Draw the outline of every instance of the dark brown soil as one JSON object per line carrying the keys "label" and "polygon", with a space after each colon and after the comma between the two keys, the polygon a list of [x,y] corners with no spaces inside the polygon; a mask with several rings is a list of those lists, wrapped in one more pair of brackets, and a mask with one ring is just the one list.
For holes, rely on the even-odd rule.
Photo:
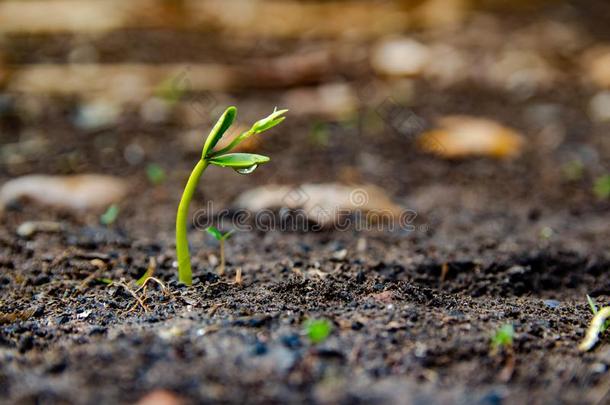
{"label": "dark brown soil", "polygon": [[[411,139],[395,134],[387,125],[374,132],[367,130],[374,106],[352,122],[332,124],[326,146],[311,141],[312,120],[292,118],[265,141],[260,152],[272,156],[273,162],[248,177],[213,168],[206,173],[191,212],[204,207],[207,200],[225,208],[242,191],[259,184],[349,181],[373,183],[383,187],[399,204],[418,213],[412,232],[349,231],[238,233],[228,243],[228,275],[218,278],[207,258],[219,249],[203,231],[191,231],[195,284],[189,288],[176,284],[173,221],[182,186],[198,154],[179,145],[180,123],[144,124],[132,113],[111,129],[84,133],[70,124],[76,107],[72,100],[51,100],[34,125],[50,142],[44,153],[22,163],[0,166],[0,181],[26,173],[102,172],[124,176],[134,188],[114,226],[99,226],[97,214],[74,214],[24,202],[8,207],[0,221],[0,402],[26,404],[132,403],[157,388],[172,391],[190,403],[440,403],[487,404],[610,403],[610,346],[607,339],[586,355],[576,349],[591,318],[585,295],[607,304],[610,297],[610,204],[591,193],[593,178],[605,172],[607,125],[592,124],[585,110],[592,91],[573,79],[560,88],[523,99],[471,84],[439,90],[431,83],[416,81],[417,105],[410,107],[428,121],[449,112],[483,115],[515,127],[528,136],[527,153],[513,161],[444,161],[418,153]],[[159,263],[155,275],[169,287],[169,295],[151,284],[146,294],[146,313],[118,281],[132,282],[144,274],[151,256]],[[334,326],[331,336],[321,344],[311,344],[302,332],[306,318],[328,318]],[[17,237],[17,226],[26,220],[51,220],[63,223],[62,233]],[[600,159],[586,163],[583,178],[568,182],[562,174],[563,166],[575,155],[594,149]],[[507,322],[514,326],[515,337],[512,351],[490,352],[490,335]],[[7,109],[2,116],[3,142],[16,142],[20,130],[33,124]],[[281,91],[253,91],[235,96],[238,105],[277,105]],[[560,145],[549,150],[538,146],[542,126],[559,125],[566,133]],[[152,161],[168,170],[168,182],[155,188],[147,183],[143,168]],[[124,147],[135,141],[144,147],[147,159],[131,166],[123,158]],[[62,47],[53,43],[42,46],[41,56],[64,59]],[[101,40],[102,57],[114,62],[113,45],[119,36]],[[237,268],[243,271],[243,285],[232,283]],[[110,154],[93,146],[105,142],[114,146]],[[16,54],[18,62],[37,62],[35,57]],[[158,33],[165,47],[173,40]],[[116,281],[111,286],[99,281],[105,278]]]}

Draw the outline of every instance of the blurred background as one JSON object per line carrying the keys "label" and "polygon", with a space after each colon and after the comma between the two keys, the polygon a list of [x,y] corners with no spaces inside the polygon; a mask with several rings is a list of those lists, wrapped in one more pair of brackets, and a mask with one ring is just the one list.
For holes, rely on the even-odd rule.
{"label": "blurred background", "polygon": [[[475,213],[456,226],[486,223],[486,216],[535,218],[542,212],[605,211],[610,190],[609,150],[610,106],[610,5],[607,1],[412,0],[394,1],[190,0],[31,0],[0,2],[0,182],[34,173],[58,175],[93,173],[112,175],[128,182],[132,197],[123,205],[135,232],[171,231],[174,211],[180,192],[211,125],[228,105],[239,106],[237,132],[278,107],[291,109],[286,123],[243,147],[271,156],[274,162],[247,178],[214,168],[198,200],[213,197],[220,205],[229,205],[244,189],[262,184],[375,184],[391,199],[420,213],[431,224],[461,209]],[[507,227],[490,227],[501,234]]]}

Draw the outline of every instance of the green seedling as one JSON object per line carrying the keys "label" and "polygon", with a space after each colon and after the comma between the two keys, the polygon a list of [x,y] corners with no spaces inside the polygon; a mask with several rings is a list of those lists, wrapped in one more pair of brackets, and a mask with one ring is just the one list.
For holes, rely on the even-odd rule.
{"label": "green seedling", "polygon": [[206,229],[207,232],[215,238],[219,242],[220,246],[220,264],[218,272],[219,275],[224,275],[225,269],[225,241],[229,239],[233,235],[234,231],[232,230],[227,232],[223,234],[215,227],[211,226]]}
{"label": "green seedling", "polygon": [[110,225],[116,221],[120,212],[118,205],[114,204],[112,204],[100,217],[100,223],[107,226]]}
{"label": "green seedling", "polygon": [[330,138],[330,131],[327,124],[323,122],[316,122],[312,127],[310,133],[310,142],[314,145],[318,147],[323,148],[328,147]]}
{"label": "green seedling", "polygon": [[610,306],[608,306],[598,309],[597,305],[593,298],[587,295],[587,299],[590,309],[594,316],[591,322],[584,339],[579,346],[580,351],[587,351],[593,348],[597,342],[600,335],[610,328]]}
{"label": "green seedling", "polygon": [[329,320],[325,319],[316,319],[318,320],[308,319],[304,324],[304,334],[307,336],[311,343],[316,344],[320,343],[326,340],[330,334],[332,330],[332,324]]}
{"label": "green seedling", "polygon": [[236,107],[229,107],[224,112],[209,134],[203,146],[201,157],[194,168],[187,182],[178,208],[176,220],[176,248],[178,263],[179,282],[188,285],[192,285],[192,274],[187,234],[188,210],[199,180],[204,171],[210,164],[222,167],[229,167],[241,174],[250,174],[260,165],[268,162],[270,158],[261,155],[245,153],[228,153],[233,149],[248,138],[268,130],[279,124],[286,118],[282,115],[288,110],[275,110],[269,116],[254,123],[250,129],[240,134],[225,147],[219,150],[214,149],[222,137],[234,122],[237,112]]}
{"label": "green seedling", "polygon": [[593,191],[596,196],[600,199],[607,199],[610,195],[610,175],[605,175],[595,179],[593,187]]}
{"label": "green seedling", "polygon": [[150,257],[146,272],[136,281],[136,285],[140,286],[144,285],[148,279],[153,277],[157,266],[156,260],[154,257]]}
{"label": "green seedling", "polygon": [[152,185],[159,185],[165,182],[166,178],[166,173],[164,169],[160,165],[152,163],[147,166],[146,170],[146,174],[149,181]]}
{"label": "green seedling", "polygon": [[496,353],[499,349],[511,349],[513,344],[514,336],[515,332],[512,324],[504,324],[492,335],[491,340],[491,344],[492,352]]}

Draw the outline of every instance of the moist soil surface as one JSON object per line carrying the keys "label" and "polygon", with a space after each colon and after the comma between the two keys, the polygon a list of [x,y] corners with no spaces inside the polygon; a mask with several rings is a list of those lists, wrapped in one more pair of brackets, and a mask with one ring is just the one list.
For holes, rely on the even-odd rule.
{"label": "moist soil surface", "polygon": [[[209,255],[218,255],[218,245],[197,226],[189,231],[195,280],[192,288],[177,284],[173,224],[182,186],[198,154],[179,145],[180,123],[142,124],[136,114],[127,115],[116,129],[79,133],[71,124],[73,100],[50,100],[38,128],[51,139],[47,152],[26,163],[1,167],[0,181],[26,173],[101,172],[123,176],[133,188],[114,225],[99,226],[99,213],[73,213],[21,201],[7,207],[0,221],[0,403],[134,403],[154,390],[167,390],[188,403],[224,402],[279,403],[560,403],[609,403],[610,346],[607,337],[590,353],[577,351],[591,316],[585,295],[607,304],[610,294],[610,221],[607,214],[610,205],[592,194],[593,173],[568,181],[561,170],[578,147],[598,150],[600,163],[609,155],[602,145],[607,127],[593,126],[584,109],[591,91],[568,79],[563,87],[522,98],[470,84],[437,90],[432,82],[417,81],[415,112],[427,120],[448,113],[483,115],[513,126],[529,137],[525,154],[511,161],[480,159],[447,161],[419,153],[411,140],[383,125],[374,133],[364,118],[331,126],[325,143],[311,141],[311,119],[292,117],[265,140],[259,151],[274,160],[248,177],[212,167],[205,174],[190,211],[195,213],[211,201],[222,209],[244,190],[257,185],[332,182],[364,182],[379,185],[400,205],[417,213],[411,228],[399,230],[325,229],[314,232],[253,229],[236,233],[227,244],[227,272],[219,277]],[[147,160],[165,166],[169,177],[163,185],[151,186],[146,179],[143,163],[129,165],[121,152],[136,139],[145,149]],[[311,317],[331,320],[333,333],[321,343],[313,344],[303,332],[303,322]],[[60,231],[19,237],[15,229],[28,219],[60,222]],[[262,99],[274,105],[281,90],[253,90],[233,95],[237,105],[251,105]],[[490,349],[490,336],[505,323],[516,329],[512,348]],[[152,257],[156,263],[154,275],[164,286],[151,282],[134,297],[135,281],[145,273]],[[550,149],[542,145],[546,127],[563,128],[561,145]],[[30,124],[8,113],[1,122],[9,137]],[[108,139],[117,153],[109,154],[93,145],[98,140]],[[242,275],[241,283],[234,282],[238,269]],[[51,43],[46,54],[58,52]]]}

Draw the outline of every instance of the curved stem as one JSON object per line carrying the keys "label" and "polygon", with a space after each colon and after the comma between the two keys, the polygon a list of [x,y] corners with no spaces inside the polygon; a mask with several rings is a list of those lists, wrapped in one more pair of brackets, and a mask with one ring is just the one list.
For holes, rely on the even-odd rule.
{"label": "curved stem", "polygon": [[225,240],[223,239],[221,239],[220,244],[220,264],[219,275],[224,275],[225,269],[225,251],[224,244]]}
{"label": "curved stem", "polygon": [[194,168],[189,178],[185,188],[178,208],[176,222],[176,249],[178,264],[179,282],[188,285],[192,285],[192,274],[188,242],[187,232],[189,206],[192,198],[197,187],[198,181],[209,163],[205,159],[201,159]]}

